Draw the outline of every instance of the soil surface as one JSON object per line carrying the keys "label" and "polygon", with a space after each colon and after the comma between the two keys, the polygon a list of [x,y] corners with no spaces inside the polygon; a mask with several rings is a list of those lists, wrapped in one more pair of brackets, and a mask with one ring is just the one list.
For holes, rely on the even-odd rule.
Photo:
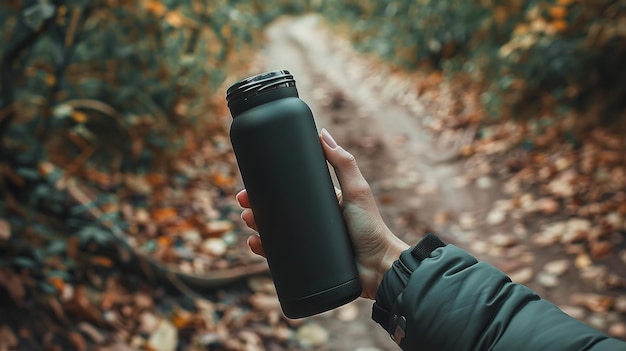
{"label": "soil surface", "polygon": [[[327,128],[342,146],[354,154],[377,199],[384,218],[393,232],[410,244],[414,244],[430,229],[447,241],[456,244],[526,283],[543,297],[561,306],[569,313],[605,331],[616,325],[623,325],[625,318],[620,312],[595,313],[572,305],[572,294],[599,292],[613,296],[625,295],[624,289],[599,289],[593,277],[584,279],[573,269],[562,275],[556,284],[543,281],[540,273],[547,262],[561,259],[570,261],[573,268],[575,256],[565,254],[561,246],[537,247],[530,242],[530,235],[547,221],[539,215],[530,218],[489,221],[486,216],[498,200],[506,197],[500,189],[505,179],[486,177],[467,183],[462,181],[464,175],[478,165],[459,156],[460,138],[471,137],[475,131],[469,130],[459,138],[437,139],[422,126],[429,117],[428,101],[401,101],[403,83],[385,79],[385,72],[372,73],[368,59],[351,52],[343,42],[325,29],[316,16],[288,19],[279,21],[267,30],[267,42],[258,65],[267,70],[286,69],[293,73],[302,99],[308,103],[316,117],[318,128]],[[330,332],[330,341],[323,349],[334,350],[393,350],[398,348],[385,332],[370,319],[372,302],[360,299],[349,306],[312,318]],[[506,250],[486,250],[484,244],[515,233],[515,243]],[[598,263],[597,267],[623,275],[626,270],[623,263],[615,256]],[[465,226],[459,216],[465,216]]]}

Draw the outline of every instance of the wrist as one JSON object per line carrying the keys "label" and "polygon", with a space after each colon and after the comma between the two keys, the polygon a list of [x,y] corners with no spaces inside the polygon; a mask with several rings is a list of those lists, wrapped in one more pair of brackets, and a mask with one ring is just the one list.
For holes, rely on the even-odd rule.
{"label": "wrist", "polygon": [[394,235],[390,233],[388,245],[384,255],[378,267],[378,270],[376,282],[376,288],[378,289],[386,272],[390,269],[395,261],[399,259],[402,252],[410,248],[410,246],[404,242]]}

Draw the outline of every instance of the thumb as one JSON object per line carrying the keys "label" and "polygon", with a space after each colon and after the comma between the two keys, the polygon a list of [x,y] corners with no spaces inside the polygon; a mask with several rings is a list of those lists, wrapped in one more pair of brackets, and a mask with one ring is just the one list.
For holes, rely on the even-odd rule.
{"label": "thumb", "polygon": [[337,144],[337,143],[326,129],[322,129],[321,134],[321,138],[323,151],[326,158],[333,167],[340,185],[343,199],[343,202],[349,202],[363,207],[368,208],[375,204],[374,198],[368,183],[363,176],[357,164],[354,156]]}

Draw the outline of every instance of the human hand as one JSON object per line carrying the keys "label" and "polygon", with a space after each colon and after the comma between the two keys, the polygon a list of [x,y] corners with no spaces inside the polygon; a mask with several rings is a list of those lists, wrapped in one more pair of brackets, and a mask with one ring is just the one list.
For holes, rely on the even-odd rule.
{"label": "human hand", "polygon": [[[333,166],[341,187],[339,195],[344,218],[354,247],[358,267],[363,289],[361,296],[365,298],[374,299],[380,283],[386,271],[390,269],[394,261],[398,259],[402,251],[406,250],[409,246],[398,238],[391,232],[383,221],[378,209],[369,185],[362,175],[355,160],[354,156],[338,145],[329,133],[323,128],[320,138],[324,154],[329,163]],[[245,223],[253,230],[257,230],[256,224],[246,190],[242,190],[236,196],[237,200],[244,209],[241,216]],[[248,245],[254,253],[265,257],[260,236],[255,234],[248,238]]]}

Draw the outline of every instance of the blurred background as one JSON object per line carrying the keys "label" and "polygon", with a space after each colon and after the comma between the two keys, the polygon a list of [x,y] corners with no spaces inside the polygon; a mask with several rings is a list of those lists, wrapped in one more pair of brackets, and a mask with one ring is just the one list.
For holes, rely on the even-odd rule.
{"label": "blurred background", "polygon": [[238,80],[273,68],[293,71],[302,97],[312,108],[319,128],[326,127],[346,149],[354,153],[377,198],[383,216],[394,233],[413,245],[429,230],[489,262],[560,306],[565,312],[613,336],[626,340],[626,67],[626,2],[605,0],[425,1],[239,0],[1,0],[0,5],[0,325],[0,350],[393,350],[398,348],[370,317],[371,301],[359,300],[328,313],[302,320],[287,320],[282,314],[264,260],[250,253],[245,243],[250,232],[242,223],[234,196],[242,187],[228,134],[231,117],[225,103],[225,88]]}

